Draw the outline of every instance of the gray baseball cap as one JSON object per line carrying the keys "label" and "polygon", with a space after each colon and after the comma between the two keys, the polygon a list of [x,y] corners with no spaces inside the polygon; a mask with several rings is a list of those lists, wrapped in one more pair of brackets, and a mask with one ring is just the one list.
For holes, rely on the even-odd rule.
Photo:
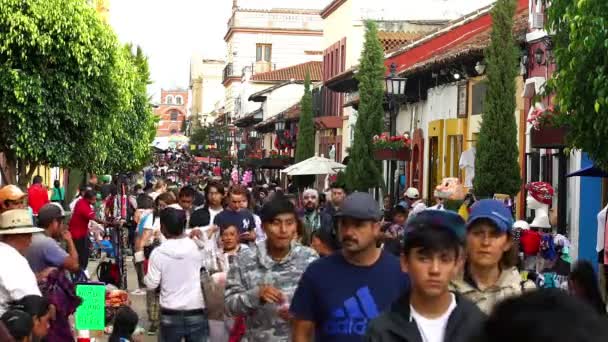
{"label": "gray baseball cap", "polygon": [[382,214],[378,202],[369,193],[359,192],[355,192],[348,196],[344,201],[335,215],[335,217],[346,217],[361,220],[367,220],[380,221]]}

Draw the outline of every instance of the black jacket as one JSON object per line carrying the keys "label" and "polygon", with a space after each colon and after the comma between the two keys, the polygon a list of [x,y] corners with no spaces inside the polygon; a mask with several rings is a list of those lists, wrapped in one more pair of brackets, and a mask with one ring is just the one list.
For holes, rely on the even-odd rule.
{"label": "black jacket", "polygon": [[[410,310],[409,293],[405,293],[402,297],[392,304],[390,310],[382,314],[378,317],[370,322],[364,342],[423,342],[422,338],[415,321],[410,318]],[[474,340],[479,334],[486,317],[476,305],[462,296],[455,294],[457,305],[448,320],[445,336],[445,342],[468,342]]]}

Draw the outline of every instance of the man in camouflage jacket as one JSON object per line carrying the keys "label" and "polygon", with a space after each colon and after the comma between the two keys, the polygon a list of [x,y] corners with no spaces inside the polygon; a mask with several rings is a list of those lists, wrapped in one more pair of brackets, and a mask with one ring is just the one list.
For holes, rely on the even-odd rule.
{"label": "man in camouflage jacket", "polygon": [[246,331],[244,339],[249,342],[264,341],[290,341],[289,310],[289,304],[302,274],[310,263],[319,257],[312,249],[294,242],[297,226],[297,216],[293,204],[284,198],[279,197],[272,200],[264,205],[261,214],[262,222],[267,236],[266,240],[258,243],[252,248],[242,251],[237,257],[235,266],[230,269],[227,279],[225,294],[225,302],[228,313],[235,316],[244,315],[246,319]]}

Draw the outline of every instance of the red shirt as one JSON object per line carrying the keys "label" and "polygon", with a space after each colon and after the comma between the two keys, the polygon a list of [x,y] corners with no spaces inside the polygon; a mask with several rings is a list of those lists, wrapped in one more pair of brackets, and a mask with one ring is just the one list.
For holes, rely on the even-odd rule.
{"label": "red shirt", "polygon": [[87,237],[88,233],[88,227],[89,221],[95,219],[95,213],[91,207],[89,202],[83,198],[80,198],[77,202],[74,208],[71,219],[69,223],[69,230],[71,234],[74,239],[81,239]]}
{"label": "red shirt", "polygon": [[28,189],[28,202],[34,214],[37,215],[40,209],[46,204],[50,202],[49,199],[47,190],[40,184],[32,184]]}

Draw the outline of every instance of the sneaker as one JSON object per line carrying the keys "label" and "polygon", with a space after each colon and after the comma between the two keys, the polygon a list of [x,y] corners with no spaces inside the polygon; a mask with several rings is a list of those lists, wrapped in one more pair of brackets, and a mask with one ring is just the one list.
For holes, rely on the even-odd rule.
{"label": "sneaker", "polygon": [[147,331],[147,335],[149,336],[153,336],[156,335],[157,331],[158,331],[158,327],[156,323],[151,323]]}
{"label": "sneaker", "polygon": [[133,291],[132,290],[131,294],[137,296],[145,295],[146,294],[146,290],[142,289],[137,289]]}

